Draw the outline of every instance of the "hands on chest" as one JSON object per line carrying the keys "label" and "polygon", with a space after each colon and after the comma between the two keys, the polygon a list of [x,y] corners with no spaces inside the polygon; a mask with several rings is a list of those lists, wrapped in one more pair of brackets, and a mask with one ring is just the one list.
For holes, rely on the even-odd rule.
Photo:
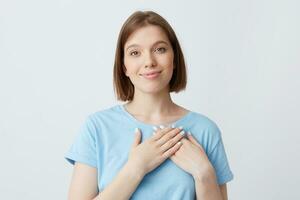
{"label": "hands on chest", "polygon": [[194,177],[198,177],[205,176],[205,174],[211,172],[213,168],[202,146],[195,139],[190,132],[185,133],[182,127],[175,128],[175,127],[162,127],[154,129],[153,136],[141,143],[141,133],[139,129],[136,130],[134,141],[131,147],[127,164],[131,166],[138,173],[143,176],[153,170],[157,167],[167,159],[170,158],[174,163],[185,171],[189,173]]}

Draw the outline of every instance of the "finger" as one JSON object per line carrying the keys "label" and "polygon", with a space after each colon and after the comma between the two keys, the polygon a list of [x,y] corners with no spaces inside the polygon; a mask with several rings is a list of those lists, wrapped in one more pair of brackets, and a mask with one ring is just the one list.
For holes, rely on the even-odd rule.
{"label": "finger", "polygon": [[[179,163],[180,161],[179,157],[176,155],[179,151],[178,151],[179,149],[172,156],[169,157],[174,163]],[[180,148],[180,147],[179,147]]]}
{"label": "finger", "polygon": [[169,132],[164,134],[162,137],[157,140],[159,146],[162,146],[164,144],[179,133],[181,133],[183,136],[185,133],[182,129],[182,127],[178,127],[180,128],[175,128],[170,130]]}
{"label": "finger", "polygon": [[189,133],[186,135],[188,135],[188,139],[194,144],[200,147],[202,147],[192,135],[191,132],[187,132]]}
{"label": "finger", "polygon": [[183,131],[179,133],[177,131],[177,133],[174,137],[165,142],[160,148],[162,152],[164,152],[171,148],[172,147],[184,137],[184,133]]}
{"label": "finger", "polygon": [[162,157],[165,159],[169,158],[171,156],[182,146],[182,142],[178,141],[180,142],[178,142],[171,148],[167,151],[162,154]]}
{"label": "finger", "polygon": [[159,139],[164,135],[171,130],[173,129],[169,127],[167,127],[163,129],[158,129],[157,127],[156,131],[154,128],[155,133],[154,131],[153,135],[154,133],[153,138],[155,141]]}
{"label": "finger", "polygon": [[139,128],[136,128],[135,131],[135,135],[133,145],[135,147],[140,144],[141,138],[141,133]]}
{"label": "finger", "polygon": [[162,129],[167,128],[163,125],[160,125],[159,128]]}

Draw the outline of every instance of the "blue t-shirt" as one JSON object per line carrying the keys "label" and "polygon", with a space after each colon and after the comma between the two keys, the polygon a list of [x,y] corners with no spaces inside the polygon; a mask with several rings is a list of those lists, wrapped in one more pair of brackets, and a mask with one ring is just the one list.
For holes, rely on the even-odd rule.
{"label": "blue t-shirt", "polygon": [[[90,114],[82,125],[74,142],[64,157],[71,163],[80,162],[96,168],[98,172],[98,188],[100,192],[114,179],[120,170],[127,161],[130,149],[134,140],[134,133],[135,128],[140,128],[142,135],[142,142],[153,135],[153,125],[144,123],[138,120],[125,110],[124,105],[115,105],[113,107]],[[145,175],[136,190],[130,198],[136,200],[171,199],[172,200],[195,200],[195,185],[193,177],[175,164],[171,159],[167,159],[160,165],[152,171]],[[221,133],[217,125],[207,117],[199,113],[191,111],[178,120],[172,123],[177,127],[182,126],[185,131],[190,131],[196,140],[201,144],[205,151],[216,172],[217,180],[219,185],[223,184],[233,179],[233,174],[230,169],[222,140]]]}

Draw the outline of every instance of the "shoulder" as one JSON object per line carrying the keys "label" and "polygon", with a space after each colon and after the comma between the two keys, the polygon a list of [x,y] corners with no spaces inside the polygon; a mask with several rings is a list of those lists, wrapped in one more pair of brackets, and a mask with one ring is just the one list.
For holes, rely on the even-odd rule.
{"label": "shoulder", "polygon": [[93,112],[88,115],[87,118],[92,121],[96,121],[100,119],[103,119],[108,118],[117,114],[121,114],[120,113],[121,110],[120,105],[113,105],[113,106]]}
{"label": "shoulder", "polygon": [[96,128],[97,129],[101,129],[104,127],[113,127],[123,122],[128,118],[122,109],[122,106],[119,104],[106,108],[101,110],[98,110],[87,115],[86,120],[86,122],[90,124]]}
{"label": "shoulder", "polygon": [[217,124],[210,118],[204,114],[201,113],[196,111],[191,110],[181,106],[178,106],[181,113],[181,115],[183,115],[187,116],[188,120],[193,122],[202,126],[202,127],[213,128],[217,128]]}
{"label": "shoulder", "polygon": [[191,111],[190,118],[194,123],[194,124],[203,127],[201,128],[210,129],[219,129],[219,128],[216,122],[211,118],[206,115],[195,111]]}
{"label": "shoulder", "polygon": [[105,127],[108,123],[110,125],[114,123],[118,117],[116,115],[121,112],[118,112],[118,105],[115,105],[108,108],[100,110],[95,111],[90,113],[86,116],[82,125],[81,124],[81,129],[86,130],[88,130],[89,133],[94,134],[99,134],[103,127],[104,125]]}
{"label": "shoulder", "polygon": [[218,141],[221,137],[221,132],[219,127],[215,121],[211,118],[206,115],[199,112],[194,111],[190,111],[185,121],[184,122],[184,126],[186,126],[192,134],[202,140],[206,140],[213,141],[211,140]]}
{"label": "shoulder", "polygon": [[207,154],[212,151],[212,150],[222,139],[221,132],[216,122],[212,119],[206,115],[198,112],[190,112],[189,117],[189,119],[185,121],[186,128],[189,130],[186,130],[192,133],[192,134],[198,142],[202,145],[205,150]]}

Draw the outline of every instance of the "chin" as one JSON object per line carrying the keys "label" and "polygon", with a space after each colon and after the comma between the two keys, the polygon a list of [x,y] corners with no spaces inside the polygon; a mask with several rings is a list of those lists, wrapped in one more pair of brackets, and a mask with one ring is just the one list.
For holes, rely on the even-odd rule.
{"label": "chin", "polygon": [[156,87],[151,87],[153,88],[147,87],[149,88],[139,88],[139,89],[142,93],[153,94],[159,93],[164,91],[168,91],[169,90],[165,87],[158,87],[160,88]]}

